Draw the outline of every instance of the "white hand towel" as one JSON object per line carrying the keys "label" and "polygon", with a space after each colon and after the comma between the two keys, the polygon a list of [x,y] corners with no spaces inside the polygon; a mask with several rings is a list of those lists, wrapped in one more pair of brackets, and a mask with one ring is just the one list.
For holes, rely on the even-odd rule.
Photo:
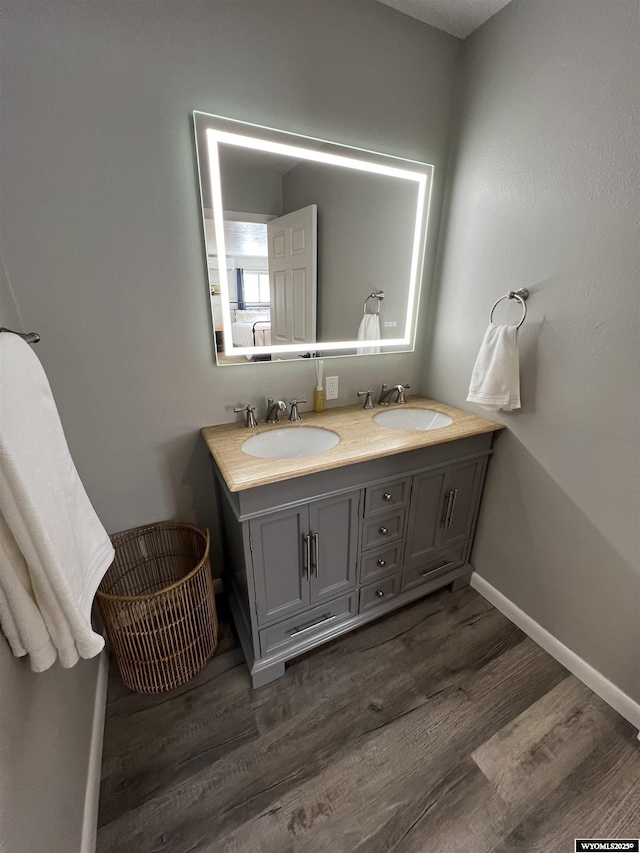
{"label": "white hand towel", "polygon": [[[56,651],[63,666],[72,667],[80,658],[94,657],[104,647],[104,639],[91,627],[91,606],[98,585],[114,557],[113,547],[88,498],[71,458],[55,404],[44,370],[30,346],[15,334],[0,334],[0,511],[6,524],[0,525],[2,589],[0,620],[14,652],[24,651],[30,655],[32,669],[39,671],[52,665]],[[51,645],[47,644],[41,625],[46,627]],[[2,616],[8,607],[11,617]]]}
{"label": "white hand towel", "polygon": [[477,404],[486,409],[494,411],[501,409],[511,411],[520,407],[519,359],[517,326],[488,324],[472,374],[467,401]]}
{"label": "white hand towel", "polygon": [[[370,340],[375,341],[380,340],[381,335],[380,328],[379,318],[377,314],[373,314],[365,313],[359,327],[357,336],[357,340],[362,341]],[[380,346],[368,346],[370,347],[357,348],[356,353],[359,354],[376,353],[380,352]]]}

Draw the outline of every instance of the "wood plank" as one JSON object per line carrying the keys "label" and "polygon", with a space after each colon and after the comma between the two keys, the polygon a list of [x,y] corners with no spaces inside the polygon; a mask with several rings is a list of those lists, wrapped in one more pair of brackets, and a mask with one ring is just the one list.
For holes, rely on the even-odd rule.
{"label": "wood plank", "polygon": [[196,771],[207,767],[242,743],[250,742],[258,737],[258,731],[248,698],[250,687],[247,683],[243,656],[236,650],[234,667],[226,672],[224,681],[215,678],[154,707],[137,710],[127,717],[124,726],[106,725],[103,758],[99,826],[107,823],[123,813],[139,805],[164,787],[168,778],[187,779]]}
{"label": "wood plank", "polygon": [[609,727],[609,719],[603,711],[601,700],[573,676],[569,676],[496,734],[488,741],[472,753],[472,758],[485,775],[495,786],[501,798],[514,807],[524,810],[528,804],[535,803],[555,789],[593,749],[593,745],[601,730]]}
{"label": "wood plank", "polygon": [[608,718],[609,725],[594,731],[593,748],[589,754],[561,784],[535,805],[506,838],[492,849],[492,853],[573,850],[575,838],[638,838],[640,831],[640,747],[630,724],[595,696],[595,701],[601,703],[602,714]]}
{"label": "wood plank", "polygon": [[[557,664],[526,640],[480,670],[468,677],[464,689],[452,685],[427,698],[410,689],[411,675],[398,666],[386,673],[387,699],[382,706],[376,701],[368,675],[354,682],[349,696],[356,702],[326,703],[285,728],[272,731],[256,748],[244,746],[209,770],[192,776],[186,783],[170,787],[135,811],[133,822],[138,831],[130,838],[130,821],[117,821],[103,828],[113,850],[127,838],[128,851],[148,850],[152,829],[160,824],[173,844],[203,845],[207,838],[217,838],[221,847],[237,842],[239,850],[278,850],[294,837],[302,836],[309,850],[330,849],[333,824],[344,822],[396,779],[417,778],[421,786],[445,773],[458,756],[484,740],[548,689],[559,676]],[[187,828],[175,803],[189,804],[192,820]],[[306,826],[301,816],[317,812],[316,818]],[[486,671],[500,663],[493,677]],[[325,822],[328,814],[334,817],[328,829]],[[474,679],[486,681],[484,685],[474,684]]]}
{"label": "wood plank", "polygon": [[233,645],[176,696],[144,697],[115,691],[108,711],[98,852],[236,853],[378,853],[459,853],[473,849],[475,853],[571,849],[575,827],[615,834],[637,824],[640,766],[631,728],[475,592],[468,587],[452,595],[444,590],[311,652],[288,667],[285,677],[255,692]]}

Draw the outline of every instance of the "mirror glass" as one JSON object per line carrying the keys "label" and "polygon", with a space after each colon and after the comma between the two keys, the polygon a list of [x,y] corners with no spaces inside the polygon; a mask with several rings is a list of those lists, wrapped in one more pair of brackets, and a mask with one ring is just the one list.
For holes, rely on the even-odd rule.
{"label": "mirror glass", "polygon": [[413,350],[433,166],[195,111],[194,118],[209,289],[218,364],[241,364],[297,358]]}

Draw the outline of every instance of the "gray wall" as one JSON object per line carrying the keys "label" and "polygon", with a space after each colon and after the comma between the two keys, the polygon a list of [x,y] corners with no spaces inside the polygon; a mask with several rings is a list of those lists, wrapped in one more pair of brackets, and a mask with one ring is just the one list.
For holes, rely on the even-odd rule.
{"label": "gray wall", "polygon": [[[3,17],[2,48],[1,198],[0,225],[5,265],[24,323],[42,333],[38,351],[50,379],[76,465],[98,513],[110,532],[170,517],[212,524],[210,464],[198,431],[202,425],[233,420],[232,406],[265,398],[312,394],[314,365],[301,362],[219,368],[215,366],[203,254],[191,114],[197,109],[435,163],[435,201],[429,247],[435,246],[450,122],[450,104],[460,42],[370,0],[279,0],[274,4],[255,0],[115,0],[105,3],[0,0]],[[418,384],[424,358],[422,342],[414,354],[341,358],[324,366],[340,378],[340,405],[356,401],[355,391],[386,381]]]}
{"label": "gray wall", "polygon": [[[0,842],[0,853],[86,853],[92,846],[82,847],[85,798],[88,780],[99,658],[81,661],[71,669],[64,669],[57,663],[44,673],[31,673],[27,659],[14,658],[4,638],[0,635]],[[91,826],[97,815],[88,812],[86,843],[91,844]]]}
{"label": "gray wall", "polygon": [[489,475],[473,561],[479,574],[632,697],[639,700],[640,599],[638,461],[639,388],[638,233],[638,76],[637,53],[638,11],[636,0],[586,2],[579,0],[515,0],[465,42],[459,124],[450,175],[451,195],[440,262],[440,281],[423,389],[437,398],[479,412],[465,401],[470,375],[492,303],[509,289],[530,288],[529,313],[521,338],[522,411],[498,415],[510,428],[499,440]]}

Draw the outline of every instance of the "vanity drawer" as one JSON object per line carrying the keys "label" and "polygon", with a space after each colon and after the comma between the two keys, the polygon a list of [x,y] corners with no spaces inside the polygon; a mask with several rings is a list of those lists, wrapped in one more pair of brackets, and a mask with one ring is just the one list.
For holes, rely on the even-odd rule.
{"label": "vanity drawer", "polygon": [[442,552],[436,557],[424,564],[414,568],[404,570],[402,578],[402,591],[410,589],[434,578],[462,565],[465,561],[465,557],[468,543],[453,549]]}
{"label": "vanity drawer", "polygon": [[402,549],[402,542],[398,542],[388,547],[368,553],[362,557],[361,566],[360,579],[362,583],[367,582],[376,578],[386,576],[399,570],[401,565]]}
{"label": "vanity drawer", "polygon": [[263,656],[300,643],[322,633],[336,624],[347,619],[357,613],[357,593],[351,594],[303,612],[282,622],[264,629],[260,631],[260,649]]}
{"label": "vanity drawer", "polygon": [[399,572],[396,574],[360,589],[359,612],[361,613],[369,610],[393,598],[399,594],[401,585]]}
{"label": "vanity drawer", "polygon": [[363,523],[362,534],[362,550],[364,551],[373,548],[382,547],[388,543],[402,538],[404,533],[405,521],[405,510],[403,509],[393,513],[388,513],[372,519],[365,519]]}
{"label": "vanity drawer", "polygon": [[382,485],[369,487],[365,490],[365,506],[364,517],[370,517],[387,514],[390,510],[400,508],[406,506],[408,502],[410,491],[411,478],[405,478],[403,479],[386,483]]}

